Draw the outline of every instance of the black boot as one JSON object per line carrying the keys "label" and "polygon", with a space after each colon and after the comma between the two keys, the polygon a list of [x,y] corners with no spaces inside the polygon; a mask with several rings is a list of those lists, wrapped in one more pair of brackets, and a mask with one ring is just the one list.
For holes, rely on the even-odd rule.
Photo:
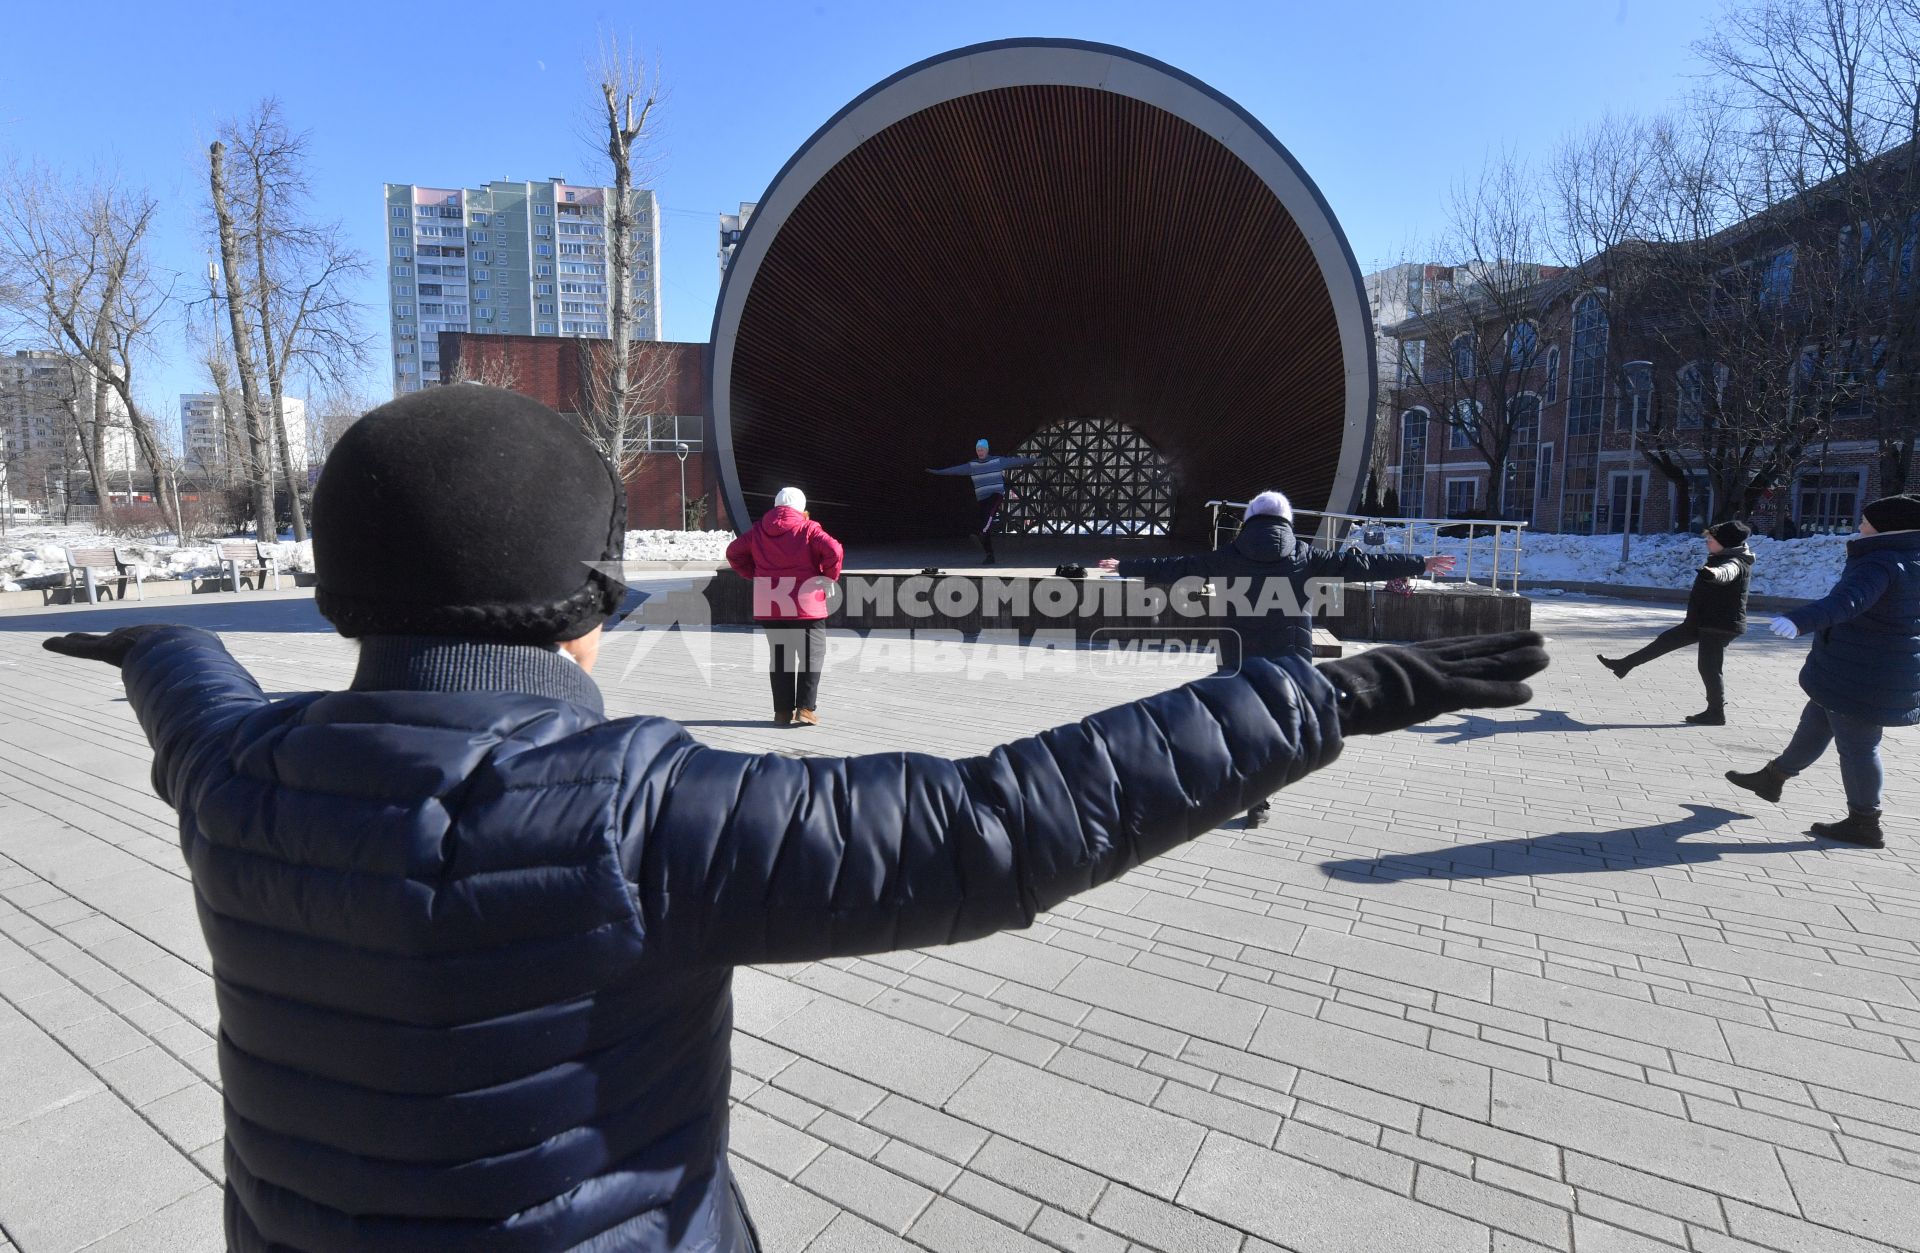
{"label": "black boot", "polygon": [[1845,819],[1835,823],[1813,823],[1809,833],[1817,837],[1828,839],[1859,847],[1874,849],[1885,848],[1879,810],[1863,811],[1851,810]]}
{"label": "black boot", "polygon": [[1700,713],[1684,717],[1684,721],[1689,724],[1701,726],[1726,726],[1726,719],[1723,704],[1713,703]]}
{"label": "black boot", "polygon": [[1766,801],[1777,803],[1780,799],[1786,778],[1769,762],[1758,771],[1744,772],[1728,771],[1725,775],[1728,781],[1759,796]]}
{"label": "black boot", "polygon": [[1260,827],[1270,813],[1271,806],[1269,802],[1262,802],[1250,807],[1245,816],[1245,825],[1247,829]]}
{"label": "black boot", "polygon": [[1596,658],[1619,679],[1624,679],[1633,667],[1622,661],[1610,659],[1603,655],[1596,654]]}

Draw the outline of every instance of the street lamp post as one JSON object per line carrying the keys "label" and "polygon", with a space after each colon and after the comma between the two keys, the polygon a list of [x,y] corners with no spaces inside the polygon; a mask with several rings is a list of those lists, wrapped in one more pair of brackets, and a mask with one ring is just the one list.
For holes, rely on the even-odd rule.
{"label": "street lamp post", "polygon": [[680,468],[680,493],[682,524],[681,530],[687,530],[687,505],[685,467],[690,447],[683,441],[676,441],[674,449]]}

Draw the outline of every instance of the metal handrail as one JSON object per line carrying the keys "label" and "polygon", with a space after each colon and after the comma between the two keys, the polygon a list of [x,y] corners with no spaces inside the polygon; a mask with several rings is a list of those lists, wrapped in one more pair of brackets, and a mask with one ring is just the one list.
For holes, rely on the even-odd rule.
{"label": "metal handrail", "polygon": [[[1296,508],[1295,516],[1310,516],[1322,519],[1312,542],[1320,551],[1333,552],[1343,545],[1357,546],[1369,533],[1379,531],[1379,541],[1366,546],[1386,548],[1393,537],[1389,532],[1397,531],[1400,550],[1409,554],[1420,552],[1430,555],[1442,549],[1441,528],[1467,527],[1464,539],[1465,553],[1464,569],[1456,569],[1454,578],[1472,585],[1481,542],[1491,539],[1491,552],[1481,564],[1490,587],[1498,590],[1504,581],[1510,591],[1518,592],[1521,575],[1524,533],[1529,524],[1523,520],[1479,519],[1397,518]],[[1215,547],[1220,545],[1226,532],[1238,533],[1240,521],[1223,518],[1223,510],[1245,511],[1248,502],[1210,500],[1206,503],[1212,514]]]}

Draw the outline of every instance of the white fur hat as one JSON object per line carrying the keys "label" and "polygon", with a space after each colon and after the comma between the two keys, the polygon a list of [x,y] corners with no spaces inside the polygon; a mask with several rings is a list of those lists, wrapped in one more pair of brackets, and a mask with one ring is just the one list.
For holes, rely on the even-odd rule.
{"label": "white fur hat", "polygon": [[1266,491],[1255,496],[1248,504],[1243,518],[1248,519],[1269,515],[1277,516],[1291,522],[1293,518],[1293,509],[1289,500],[1283,493],[1276,491]]}
{"label": "white fur hat", "polygon": [[788,507],[804,512],[807,507],[807,500],[804,492],[796,487],[789,486],[780,490],[774,498],[774,507]]}

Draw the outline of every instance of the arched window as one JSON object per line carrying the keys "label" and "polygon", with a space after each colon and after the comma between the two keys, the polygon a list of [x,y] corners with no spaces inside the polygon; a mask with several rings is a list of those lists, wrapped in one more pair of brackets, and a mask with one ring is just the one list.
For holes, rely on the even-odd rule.
{"label": "arched window", "polygon": [[1459,399],[1454,403],[1450,430],[1449,449],[1469,449],[1477,446],[1482,406],[1477,399]]}
{"label": "arched window", "polygon": [[1721,365],[1715,366],[1712,371],[1713,387],[1709,394],[1707,383],[1708,374],[1700,362],[1694,361],[1683,366],[1676,374],[1676,426],[1681,429],[1697,429],[1705,424],[1710,413],[1715,410],[1723,394],[1729,375],[1728,367]]}
{"label": "arched window", "polygon": [[1544,388],[1544,403],[1549,404],[1557,403],[1559,396],[1560,352],[1557,345],[1549,346],[1546,358],[1546,374]]}
{"label": "arched window", "polygon": [[1424,506],[1426,460],[1429,414],[1425,407],[1416,407],[1401,413],[1400,466],[1399,480],[1401,485],[1400,499],[1403,515],[1410,517],[1420,517]]}
{"label": "arched window", "polygon": [[1509,452],[1500,506],[1502,517],[1531,522],[1536,494],[1540,398],[1531,392],[1510,399],[1507,406],[1510,437]]}
{"label": "arched window", "polygon": [[1613,427],[1616,432],[1646,430],[1652,415],[1653,389],[1653,369],[1651,363],[1646,361],[1627,362],[1622,368],[1623,389],[1617,404]]}
{"label": "arched window", "polygon": [[1580,298],[1575,307],[1569,383],[1567,432],[1570,437],[1598,434],[1605,389],[1605,364],[1609,326],[1605,307],[1597,295],[1589,294]]}
{"label": "arched window", "polygon": [[1513,372],[1524,372],[1532,367],[1538,355],[1538,328],[1532,321],[1519,321],[1510,329],[1508,335],[1508,369]]}
{"label": "arched window", "polygon": [[1459,379],[1472,378],[1475,372],[1476,358],[1474,343],[1471,334],[1464,333],[1451,340],[1450,355],[1454,377]]}

